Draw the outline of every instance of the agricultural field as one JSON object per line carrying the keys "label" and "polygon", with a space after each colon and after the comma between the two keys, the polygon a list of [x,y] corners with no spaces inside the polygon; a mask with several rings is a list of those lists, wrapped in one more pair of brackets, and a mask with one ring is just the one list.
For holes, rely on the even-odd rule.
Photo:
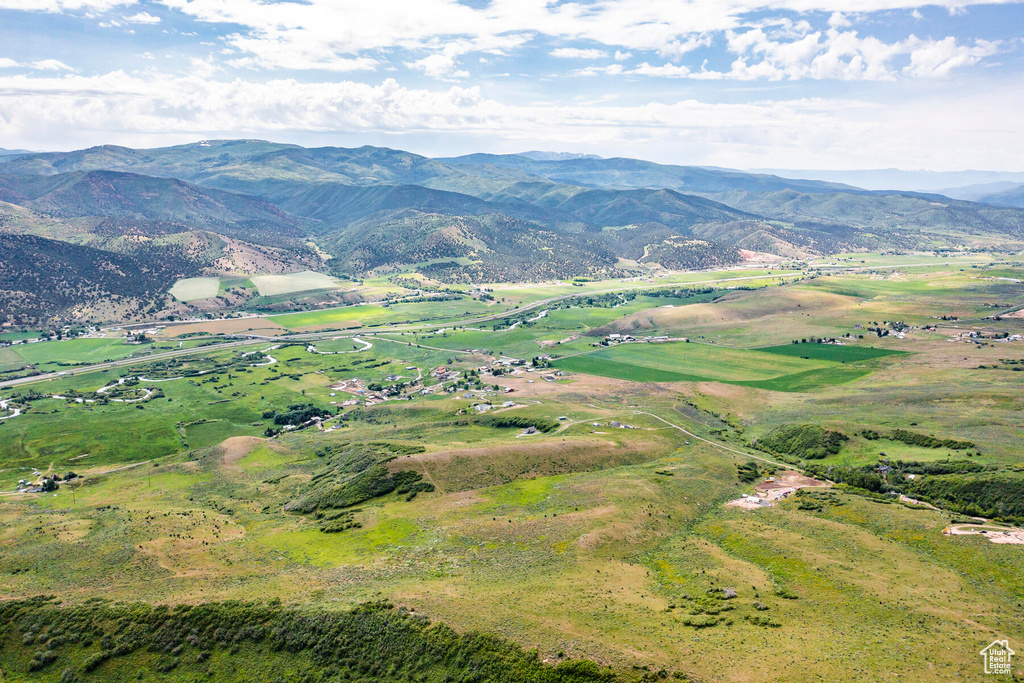
{"label": "agricultural field", "polygon": [[557,296],[574,295],[594,295],[645,287],[674,285],[696,287],[713,284],[724,286],[760,286],[801,275],[801,270],[790,268],[746,268],[660,274],[657,278],[641,279],[636,278],[573,282],[562,282],[540,283],[526,285],[502,283],[481,285],[492,292],[498,300],[520,304],[527,304]]}
{"label": "agricultural field", "polygon": [[792,344],[759,348],[761,352],[806,359],[824,360],[843,363],[869,360],[904,353],[890,349],[884,349],[861,345],[845,344],[841,345],[829,344],[820,344],[794,343]]}
{"label": "agricultural field", "polygon": [[[55,680],[101,656],[87,680],[150,678],[240,680],[277,662],[297,678],[315,670],[316,646],[298,644],[310,621],[385,619],[429,618],[461,633],[492,633],[553,667],[588,659],[620,681],[881,680],[912,670],[916,680],[976,679],[979,651],[993,640],[1024,630],[1024,557],[1021,546],[942,531],[979,515],[1005,525],[1022,525],[1020,434],[1024,342],[1008,340],[1024,329],[1024,320],[987,318],[1002,305],[1024,303],[1024,286],[1009,281],[1017,267],[944,268],[928,263],[917,271],[859,272],[749,282],[745,290],[701,285],[637,283],[636,292],[594,293],[520,313],[473,299],[362,306],[271,316],[283,334],[231,348],[196,347],[168,359],[121,358],[122,365],[0,390],[0,401],[23,412],[0,423],[0,593],[18,600],[49,593],[117,624],[115,601],[190,606],[195,614],[244,609],[254,624],[291,624],[295,647],[278,651],[241,628],[230,645],[196,636],[173,655],[153,645],[102,660],[102,643],[56,645],[38,680]],[[115,339],[5,346],[0,353],[32,348],[38,363],[96,362],[113,356]],[[5,679],[24,681],[37,649],[21,628],[0,629]],[[730,504],[793,469],[819,484],[752,510]],[[46,493],[13,493],[32,472],[80,475]],[[433,645],[411,632],[387,650],[423,658]],[[599,346],[613,333],[689,339]],[[350,611],[380,599],[394,606],[361,615]],[[884,487],[901,483],[920,503],[904,501]],[[42,624],[56,608],[40,603],[30,608]],[[294,337],[286,332],[331,326],[344,329]],[[1009,491],[1000,509],[984,494],[992,490]],[[410,328],[364,330],[394,322]]]}
{"label": "agricultural field", "polygon": [[645,382],[719,382],[782,391],[803,391],[855,380],[869,373],[869,368],[843,367],[845,361],[839,362],[819,357],[793,357],[788,354],[729,348],[705,343],[671,342],[652,344],[623,344],[593,352],[586,352],[557,360],[554,366],[570,371]]}
{"label": "agricultural field", "polygon": [[182,279],[176,282],[171,288],[169,293],[175,298],[184,302],[211,298],[217,296],[220,291],[221,281],[219,277],[195,277]]}
{"label": "agricultural field", "polygon": [[325,274],[309,271],[295,272],[297,273],[252,276],[250,280],[258,289],[260,296],[271,296],[323,289],[336,289],[342,287],[336,279]]}
{"label": "agricultural field", "polygon": [[332,309],[279,315],[270,317],[270,321],[289,329],[302,329],[335,326],[339,328],[369,326],[383,322],[393,317],[390,311],[381,306],[373,305],[361,305]]}
{"label": "agricultural field", "polygon": [[482,314],[486,315],[496,311],[486,304],[474,299],[465,298],[452,301],[426,301],[414,303],[397,303],[385,305],[366,304],[288,314],[269,316],[269,320],[288,329],[304,331],[313,331],[321,329],[342,329],[354,327],[371,327],[388,324],[458,320],[463,317]]}
{"label": "agricultural field", "polygon": [[151,354],[191,347],[201,343],[195,340],[149,342],[141,344],[127,344],[122,336],[110,336],[102,338],[80,338],[44,341],[0,347],[0,380],[8,378],[2,373],[24,374],[24,368],[31,367],[40,372],[73,370],[75,367],[134,357],[144,358]]}

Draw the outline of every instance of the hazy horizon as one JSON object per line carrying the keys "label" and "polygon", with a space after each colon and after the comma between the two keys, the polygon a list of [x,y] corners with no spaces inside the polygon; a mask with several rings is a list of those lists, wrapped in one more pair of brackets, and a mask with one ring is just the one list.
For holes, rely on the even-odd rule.
{"label": "hazy horizon", "polygon": [[1024,71],[1017,28],[1024,24],[1024,7],[1018,2],[876,0],[855,13],[835,0],[743,0],[727,5],[710,0],[664,3],[610,0],[585,5],[570,3],[435,0],[367,6],[351,2],[262,2],[251,0],[0,0],[0,148],[75,149],[106,143],[138,147],[162,146],[205,138],[268,138],[305,145],[383,145],[433,156],[540,149],[648,159],[656,162],[733,168],[990,170],[1015,171],[1024,153]]}

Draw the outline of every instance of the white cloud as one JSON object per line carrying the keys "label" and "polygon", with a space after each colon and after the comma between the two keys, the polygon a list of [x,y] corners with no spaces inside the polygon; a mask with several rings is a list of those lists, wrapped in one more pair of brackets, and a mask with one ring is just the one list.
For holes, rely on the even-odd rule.
{"label": "white cloud", "polygon": [[[494,0],[477,9],[457,0],[392,1],[367,4],[361,0],[286,0],[278,3],[259,0],[160,0],[163,4],[204,22],[244,26],[245,30],[227,37],[227,41],[265,66],[320,68],[341,56],[349,58],[371,51],[393,48],[438,50],[446,43],[456,39],[468,43],[473,51],[509,51],[534,37],[541,34],[565,42],[577,40],[608,46],[607,52],[650,51],[674,60],[711,43],[712,35],[729,31],[738,32],[752,24],[746,17],[755,12],[831,13],[830,28],[841,29],[850,26],[850,3],[837,0],[601,0],[591,3],[556,3],[545,0]],[[854,9],[859,13],[887,10],[918,8],[921,0],[859,0]],[[811,31],[807,20],[775,19],[775,32],[785,30],[783,23],[802,35]],[[949,8],[961,8],[993,0],[934,0],[931,4]],[[774,31],[768,37],[779,40]],[[994,0],[998,3],[1020,0]]]}
{"label": "white cloud", "polygon": [[[1016,113],[1024,109],[1024,83],[1009,83],[1002,91],[980,89],[956,98],[907,99],[885,106],[853,100],[810,99],[727,104],[688,100],[620,106],[600,104],[506,104],[484,96],[479,88],[453,86],[443,90],[408,89],[389,78],[376,86],[345,81],[305,83],[286,78],[264,82],[206,80],[200,77],[138,76],[119,71],[97,76],[0,76],[0,139],[16,141],[19,146],[44,147],[73,139],[79,145],[121,140],[158,141],[165,135],[197,137],[254,136],[278,138],[312,134],[426,136],[441,150],[455,145],[538,142],[688,163],[735,166],[848,167],[908,166],[938,168],[984,167],[1006,168],[1024,155],[1024,124]],[[974,125],[983,118],[987,126]]]}
{"label": "white cloud", "polygon": [[609,56],[607,52],[597,49],[587,49],[568,47],[555,49],[549,52],[550,55],[557,58],[580,59],[596,59]]}
{"label": "white cloud", "polygon": [[617,61],[625,61],[633,57],[633,53],[626,51],[622,51],[616,50],[613,58]]}
{"label": "white cloud", "polygon": [[125,20],[131,23],[155,25],[161,22],[161,18],[157,16],[152,15],[147,12],[140,12],[136,14],[125,18]]}
{"label": "white cloud", "polygon": [[137,0],[0,0],[0,9],[49,12],[56,13],[67,11],[85,11],[90,13],[103,12],[119,7],[129,6],[136,4]]}
{"label": "white cloud", "polygon": [[56,59],[47,59],[33,62],[28,65],[33,69],[47,71],[67,71],[74,72],[76,69]]}
{"label": "white cloud", "polygon": [[[959,45],[953,36],[938,41],[919,39],[912,35],[906,40],[887,43],[873,37],[860,37],[856,31],[841,31],[834,28],[809,33],[795,40],[783,41],[773,39],[761,28],[743,32],[727,32],[728,50],[737,55],[730,72],[724,73],[722,77],[743,80],[766,79],[772,80],[789,79],[893,80],[900,74],[916,77],[938,77],[948,75],[953,68],[972,65],[997,52],[999,43],[980,40],[973,46]],[[909,58],[909,65],[899,70],[893,63],[898,57]]]}
{"label": "white cloud", "polygon": [[26,68],[41,71],[63,71],[76,72],[77,70],[70,66],[56,59],[48,59],[25,63],[14,60],[10,58],[0,58],[0,68]]}
{"label": "white cloud", "polygon": [[841,12],[833,12],[828,21],[828,25],[833,28],[843,28],[850,27],[852,24],[851,20]]}
{"label": "white cloud", "polygon": [[980,40],[972,47],[958,44],[952,36],[939,41],[918,41],[912,36],[911,44],[917,44],[910,53],[910,64],[903,69],[904,74],[920,77],[942,77],[948,75],[952,69],[975,64],[985,57],[994,55],[998,50],[998,42]]}
{"label": "white cloud", "polygon": [[419,70],[429,77],[441,79],[456,79],[467,78],[469,75],[468,71],[457,69],[457,58],[468,50],[465,44],[452,43],[447,45],[440,51],[416,61],[404,63],[407,68]]}
{"label": "white cloud", "polygon": [[308,54],[301,51],[289,52],[277,55],[271,54],[264,54],[253,57],[245,57],[228,60],[226,64],[231,67],[253,69],[261,68],[306,70],[315,69],[340,72],[372,71],[377,69],[380,63],[377,59],[366,57],[359,57],[351,58]]}
{"label": "white cloud", "polygon": [[671,64],[667,64],[659,66],[653,66],[646,61],[627,73],[642,75],[660,77],[678,78],[689,77],[691,73],[690,69],[685,66]]}
{"label": "white cloud", "polygon": [[600,65],[594,65],[582,68],[575,71],[575,75],[587,77],[602,75],[617,75],[627,73],[621,64]]}
{"label": "white cloud", "polygon": [[658,55],[677,59],[701,47],[706,47],[712,45],[712,36],[708,34],[690,37],[684,40],[672,40],[657,49]]}

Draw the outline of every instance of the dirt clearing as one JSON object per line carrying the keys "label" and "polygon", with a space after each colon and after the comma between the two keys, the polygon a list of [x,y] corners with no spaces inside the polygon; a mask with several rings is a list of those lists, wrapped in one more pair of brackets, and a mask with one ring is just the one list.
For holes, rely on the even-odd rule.
{"label": "dirt clearing", "polygon": [[222,466],[228,468],[234,468],[237,462],[261,445],[269,442],[265,439],[252,436],[239,436],[228,438],[219,445],[221,453],[220,461]]}
{"label": "dirt clearing", "polygon": [[256,334],[275,336],[287,332],[283,327],[264,318],[244,318],[236,319],[213,321],[170,326],[160,332],[160,336],[173,337],[178,337],[189,334],[203,333],[212,334],[230,334],[242,332],[252,332]]}
{"label": "dirt clearing", "polygon": [[991,543],[1024,545],[1024,530],[1020,529],[1001,527],[993,525],[958,524],[943,529],[943,534],[950,535],[984,535]]}

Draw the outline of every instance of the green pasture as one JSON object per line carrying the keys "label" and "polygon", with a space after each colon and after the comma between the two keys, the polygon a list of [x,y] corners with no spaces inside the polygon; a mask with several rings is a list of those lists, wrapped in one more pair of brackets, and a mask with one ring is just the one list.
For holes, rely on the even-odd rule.
{"label": "green pasture", "polygon": [[[721,291],[684,298],[639,296],[616,306],[597,307],[585,306],[550,310],[542,317],[538,317],[545,309],[541,307],[515,317],[515,321],[525,316],[527,320],[509,330],[514,318],[502,318],[443,330],[439,333],[423,334],[416,338],[423,344],[456,350],[481,349],[500,351],[506,355],[529,357],[542,353],[569,353],[586,349],[589,343],[599,338],[582,336],[594,328],[610,323],[627,315],[655,307],[680,306],[711,300],[721,295]],[[571,336],[580,336],[579,340],[554,347],[540,344],[543,341],[561,341]],[[503,329],[487,329],[496,326]]]}
{"label": "green pasture", "polygon": [[53,371],[77,365],[88,365],[132,357],[142,358],[153,353],[192,347],[202,343],[195,340],[171,341],[141,344],[125,344],[122,337],[112,338],[78,338],[13,345],[8,347],[0,347],[0,372],[9,371],[28,365],[34,365],[40,371]]}
{"label": "green pasture", "polygon": [[[732,346],[754,348],[783,344],[797,338],[872,335],[865,328],[893,320],[920,326],[941,323],[941,315],[976,321],[1000,309],[1024,302],[1024,285],[997,279],[982,268],[963,271],[908,269],[896,279],[867,273],[854,273],[806,279],[786,286],[728,293],[705,305],[678,306],[674,309],[653,308],[635,313],[608,326],[610,331],[634,334],[664,334],[712,340]],[[1019,328],[1005,319],[1000,322],[985,321],[987,326],[1012,333]],[[903,342],[889,338],[863,342],[874,346],[898,348]]]}
{"label": "green pasture", "polygon": [[367,326],[384,323],[395,319],[393,312],[379,305],[358,305],[345,307],[314,311],[268,316],[269,319],[289,329],[293,329],[317,326],[338,325],[343,326]]}
{"label": "green pasture", "polygon": [[289,329],[336,325],[340,327],[364,327],[395,323],[407,323],[423,321],[443,321],[465,317],[500,312],[500,308],[489,307],[481,301],[466,298],[453,301],[428,301],[412,303],[398,303],[387,306],[375,304],[358,305],[314,311],[269,316],[269,319]]}
{"label": "green pasture", "polygon": [[799,275],[800,271],[777,269],[731,269],[729,270],[672,273],[663,277],[648,279],[614,279],[572,284],[568,282],[547,283],[523,285],[498,283],[485,285],[499,301],[505,300],[519,304],[526,304],[556,296],[600,294],[616,291],[682,285],[701,286],[720,283],[735,286],[756,286],[768,283],[777,283],[780,277]]}
{"label": "green pasture", "polygon": [[847,382],[867,374],[866,370],[844,367],[832,361],[799,358],[760,351],[734,349],[707,344],[676,342],[652,344],[624,344],[554,361],[555,367],[571,371],[642,382],[709,381],[737,384],[781,391],[800,391]]}
{"label": "green pasture", "polygon": [[968,267],[979,263],[986,264],[1000,261],[1000,256],[982,252],[960,255],[939,255],[931,253],[894,254],[890,253],[884,254],[876,252],[841,253],[820,259],[820,262],[835,263],[845,266],[926,266],[930,265]]}
{"label": "green pasture", "polygon": [[26,363],[25,359],[12,347],[4,346],[0,348],[0,372],[4,372],[14,370],[23,367]]}
{"label": "green pasture", "polygon": [[842,345],[813,343],[801,343],[759,348],[758,351],[786,356],[838,362],[855,362],[884,357],[905,352],[861,345],[853,343],[846,343]]}
{"label": "green pasture", "polygon": [[[272,352],[283,362],[272,365],[159,382],[144,382],[140,385],[161,389],[165,396],[141,403],[80,404],[50,398],[33,401],[24,415],[3,422],[0,443],[0,462],[46,466],[50,461],[63,462],[89,452],[88,464],[152,459],[189,449],[213,445],[231,436],[261,434],[265,428],[261,414],[268,409],[284,409],[292,403],[311,402],[327,406],[328,378],[314,372],[324,365],[319,359],[330,357],[308,355],[302,347],[290,347]],[[33,390],[46,394],[60,394],[72,389],[89,393],[124,376],[145,372],[146,364],[134,367],[94,373],[32,385]],[[270,379],[298,372],[297,378]],[[229,357],[231,352],[220,352],[217,357]],[[5,396],[20,390],[7,390]]]}
{"label": "green pasture", "polygon": [[[88,463],[133,462],[214,445],[233,435],[261,435],[269,423],[261,417],[263,412],[274,409],[283,410],[293,403],[313,403],[333,410],[330,385],[345,378],[358,377],[368,382],[379,382],[393,374],[412,380],[418,373],[404,369],[411,364],[422,368],[429,384],[429,369],[447,363],[452,354],[368,336],[374,347],[364,352],[326,355],[308,353],[303,343],[268,352],[280,362],[267,366],[245,366],[217,373],[160,381],[142,382],[140,386],[159,388],[165,396],[141,403],[82,404],[49,398],[33,401],[24,415],[0,422],[0,463],[46,467],[51,461],[59,464],[84,453],[89,453]],[[31,389],[45,395],[64,394],[71,390],[90,393],[125,376],[146,375],[150,363],[141,358],[138,365],[72,376],[31,385]],[[236,358],[244,351],[230,350],[180,359],[181,364],[165,373],[172,376],[214,368],[216,363]],[[0,393],[5,398],[30,389],[21,387]],[[317,344],[338,344],[352,348],[351,338]]]}
{"label": "green pasture", "polygon": [[24,332],[8,332],[0,333],[0,341],[20,341],[35,338],[40,335],[34,331],[26,331]]}
{"label": "green pasture", "polygon": [[912,324],[926,324],[939,315],[954,315],[960,318],[986,316],[993,312],[992,305],[1024,302],[1024,285],[995,279],[983,268],[952,271],[940,270],[927,274],[912,269],[894,279],[890,276],[883,277],[864,274],[850,274],[819,278],[801,284],[808,289],[858,298],[871,320],[888,315]]}
{"label": "green pasture", "polygon": [[[123,338],[109,338],[107,339],[67,339],[14,345],[0,348],[0,372],[28,365],[36,366],[40,370],[57,370],[61,366],[90,365],[109,360],[116,360],[133,356],[142,356],[161,351],[168,351],[178,348],[178,342],[161,342],[146,344],[125,344]],[[184,341],[182,347],[196,345],[195,341]]]}

